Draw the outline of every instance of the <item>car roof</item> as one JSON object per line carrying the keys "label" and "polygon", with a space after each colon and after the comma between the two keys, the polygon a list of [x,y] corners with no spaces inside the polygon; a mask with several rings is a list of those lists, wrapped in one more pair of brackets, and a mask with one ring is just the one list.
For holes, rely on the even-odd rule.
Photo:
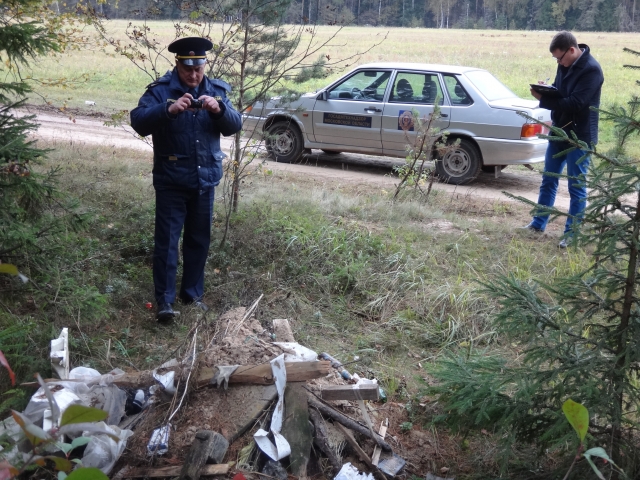
{"label": "car roof", "polygon": [[415,63],[391,62],[377,62],[375,63],[370,63],[358,66],[356,69],[371,68],[377,68],[411,70],[422,70],[433,71],[442,73],[461,74],[471,71],[478,70],[485,70],[475,67],[471,67],[437,64]]}

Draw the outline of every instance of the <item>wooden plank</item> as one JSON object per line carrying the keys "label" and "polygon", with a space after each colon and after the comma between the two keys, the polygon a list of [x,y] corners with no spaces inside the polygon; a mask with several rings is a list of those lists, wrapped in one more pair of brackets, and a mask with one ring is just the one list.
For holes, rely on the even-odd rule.
{"label": "wooden plank", "polygon": [[338,456],[329,443],[329,435],[327,429],[327,425],[321,414],[315,408],[308,408],[309,416],[315,428],[314,433],[314,443],[328,458],[333,470],[333,477],[337,476],[341,468],[342,464]]}
{"label": "wooden plank", "polygon": [[[373,465],[377,466],[379,462],[380,458],[381,451],[380,447],[376,444],[372,457],[372,461]],[[379,435],[384,439],[388,428],[388,419],[385,419],[381,424],[379,431]]]}
{"label": "wooden plank", "polygon": [[196,433],[193,443],[190,448],[180,473],[179,480],[199,480],[201,473],[201,467],[205,465],[212,447],[215,437],[216,432],[209,430],[201,430]]}
{"label": "wooden plank", "polygon": [[[310,361],[306,362],[285,362],[285,366],[287,374],[287,382],[300,382],[315,378],[319,378],[327,375],[330,371],[330,362],[326,361]],[[274,383],[270,362],[265,364],[240,366],[229,378],[229,383],[247,383],[261,385],[268,385]],[[202,367],[197,375],[196,386],[201,387],[209,385],[211,379],[215,373],[215,369],[210,367]]]}
{"label": "wooden plank", "polygon": [[[287,382],[300,382],[325,376],[330,373],[331,365],[329,361],[308,361],[306,362],[285,362],[287,373]],[[241,366],[230,376],[229,383],[246,383],[262,385],[274,384],[270,362],[258,365],[249,365]],[[112,383],[122,388],[145,388],[157,383],[153,377],[153,372],[149,370],[135,373],[128,373],[114,377]],[[215,372],[213,367],[201,367],[198,371],[196,378],[196,387],[203,387],[208,385]],[[185,377],[189,370],[180,366],[176,366],[158,370],[161,375],[171,371],[175,371],[175,382],[178,383],[178,379]],[[29,382],[20,385],[38,387],[37,382]],[[58,379],[48,379],[44,382],[56,383],[62,381]]]}
{"label": "wooden plank", "polygon": [[290,325],[288,319],[273,319],[273,326],[275,337],[277,342],[296,342]]}
{"label": "wooden plank", "polygon": [[281,433],[286,438],[289,443],[291,448],[290,461],[290,471],[292,475],[298,478],[306,478],[307,474],[307,466],[311,451],[311,447],[313,440],[312,428],[309,419],[309,409],[307,401],[308,394],[301,383],[288,383],[285,392],[285,417]]}
{"label": "wooden plank", "polygon": [[[176,466],[162,467],[141,467],[129,469],[128,471],[122,473],[121,478],[142,478],[146,477],[150,478],[173,477],[179,476],[183,467],[181,464]],[[201,470],[200,474],[203,476],[226,475],[230,468],[230,464],[222,464],[218,465],[204,465]]]}
{"label": "wooden plank", "polygon": [[350,401],[363,400],[370,400],[377,401],[379,398],[379,386],[376,384],[365,384],[363,385],[349,385],[327,386],[321,387],[320,396],[323,400],[329,401],[338,400],[346,400]]}

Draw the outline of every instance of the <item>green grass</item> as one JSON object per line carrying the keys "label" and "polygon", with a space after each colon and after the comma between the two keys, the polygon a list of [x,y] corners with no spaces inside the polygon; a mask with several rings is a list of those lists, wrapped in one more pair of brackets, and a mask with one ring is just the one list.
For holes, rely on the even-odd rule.
{"label": "green grass", "polygon": [[[511,272],[522,278],[536,276],[546,280],[584,264],[586,259],[578,253],[557,251],[555,238],[539,241],[512,234],[511,226],[522,222],[527,210],[511,203],[477,219],[474,211],[462,216],[443,194],[436,195],[427,207],[409,199],[393,204],[389,194],[381,194],[374,188],[353,195],[348,187],[335,186],[332,191],[315,188],[303,177],[283,182],[264,176],[245,189],[239,212],[232,218],[230,242],[223,250],[218,247],[223,221],[217,221],[207,271],[207,299],[217,314],[236,305],[248,305],[261,293],[268,295],[289,294],[286,300],[263,308],[267,318],[292,318],[296,331],[305,334],[300,340],[319,350],[328,350],[345,359],[357,354],[383,378],[392,375],[384,366],[392,355],[404,360],[408,351],[433,359],[441,348],[454,348],[461,342],[493,342],[487,322],[495,306],[478,293],[478,281],[490,281],[493,274]],[[18,297],[4,299],[13,315],[1,314],[0,320],[5,326],[19,318],[53,326],[41,332],[46,337],[62,326],[72,327],[77,343],[73,348],[75,361],[104,369],[114,360],[103,356],[110,339],[114,356],[146,369],[183,340],[180,336],[165,338],[144,305],[152,300],[151,256],[153,245],[153,190],[150,184],[150,166],[146,155],[133,151],[57,145],[47,162],[62,167],[62,188],[80,200],[83,210],[91,215],[88,230],[78,233],[69,232],[42,274],[34,264],[29,272],[40,287],[29,293],[40,307],[30,314]],[[182,316],[185,333],[194,315]]]}
{"label": "green grass", "polygon": [[[392,401],[409,402],[418,390],[427,365],[449,351],[503,348],[489,322],[497,306],[482,293],[478,281],[490,282],[495,274],[510,272],[522,278],[534,276],[546,281],[586,265],[586,255],[557,249],[554,237],[531,238],[514,234],[512,228],[526,221],[528,209],[518,204],[493,201],[459,205],[440,191],[425,205],[404,194],[398,203],[391,203],[391,193],[363,185],[356,190],[337,181],[324,189],[302,175],[289,174],[284,180],[271,175],[257,176],[244,188],[239,210],[232,218],[230,238],[225,248],[219,248],[223,225],[222,205],[217,202],[214,236],[206,269],[206,302],[212,307],[211,320],[230,308],[249,305],[264,292],[259,318],[266,325],[274,318],[290,318],[297,340],[318,352],[326,351],[346,362],[361,358],[349,367],[350,371],[379,379]],[[60,188],[80,201],[82,211],[90,215],[86,230],[67,233],[44,253],[45,263],[35,264],[31,258],[20,259],[19,266],[33,281],[25,287],[0,277],[0,331],[14,325],[24,326],[18,339],[0,337],[0,348],[11,356],[21,381],[31,380],[36,370],[48,376],[48,345],[62,327],[70,327],[72,364],[90,366],[104,372],[116,367],[150,369],[173,357],[183,355],[188,334],[199,313],[184,307],[178,323],[167,327],[159,326],[145,303],[153,300],[152,266],[154,197],[148,154],[136,151],[64,144],[48,145],[55,149],[40,168],[61,167]],[[420,410],[413,410],[413,424],[421,422]]]}
{"label": "green grass", "polygon": [[[418,62],[473,66],[488,69],[517,94],[524,98],[530,98],[528,83],[555,76],[556,64],[547,49],[553,32],[393,28],[345,27],[322,53],[334,59],[343,58],[366,50],[375,42],[388,35],[383,44],[360,57],[346,69],[368,62]],[[97,47],[93,50],[73,51],[69,54],[40,59],[33,69],[33,77],[74,79],[86,75],[88,80],[71,88],[53,87],[38,88],[39,92],[56,105],[65,103],[81,112],[91,113],[97,111],[110,113],[135,107],[146,86],[152,79],[123,57],[114,55],[110,46],[103,49]],[[601,64],[605,74],[602,98],[602,107],[626,103],[638,76],[633,70],[621,68],[623,64],[634,63],[634,57],[622,51],[623,47],[633,47],[637,40],[635,34],[586,32],[578,32],[578,41],[589,44],[593,54]],[[161,43],[167,44],[175,38],[171,22],[148,22],[149,26]],[[122,19],[106,23],[109,37],[125,40],[124,31],[128,23]],[[326,79],[315,80],[296,87],[308,92],[322,87],[345,72],[339,70]],[[604,124],[601,128],[601,144],[606,150],[613,140],[611,127]],[[325,26],[318,29],[318,40],[327,39],[337,28]],[[173,67],[167,60],[158,61],[158,69],[162,72]],[[85,100],[96,101],[95,107],[85,105]],[[219,33],[214,24],[213,37]],[[33,102],[40,103],[41,99],[33,97]]]}

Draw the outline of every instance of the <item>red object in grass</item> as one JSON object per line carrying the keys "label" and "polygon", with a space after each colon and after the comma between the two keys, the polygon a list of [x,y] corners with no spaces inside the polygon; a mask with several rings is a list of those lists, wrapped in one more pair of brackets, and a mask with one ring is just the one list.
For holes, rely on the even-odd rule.
{"label": "red object in grass", "polygon": [[246,480],[246,477],[241,473],[236,473],[232,479],[233,480]]}
{"label": "red object in grass", "polygon": [[153,308],[153,304],[151,302],[147,302],[145,305],[145,306],[147,309],[151,309]]}

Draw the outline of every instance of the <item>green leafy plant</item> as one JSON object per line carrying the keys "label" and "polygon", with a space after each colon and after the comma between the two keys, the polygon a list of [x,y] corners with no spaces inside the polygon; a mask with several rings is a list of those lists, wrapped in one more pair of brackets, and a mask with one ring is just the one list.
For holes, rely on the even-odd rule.
{"label": "green leafy plant", "polygon": [[564,414],[566,418],[575,431],[580,441],[577,452],[572,463],[563,480],[568,479],[570,474],[578,460],[583,457],[586,460],[600,480],[605,480],[605,477],[593,462],[592,457],[597,457],[602,459],[610,465],[626,478],[625,474],[611,459],[603,448],[597,447],[584,451],[584,441],[588,431],[589,425],[589,414],[588,409],[581,404],[569,399],[563,403],[562,408]]}
{"label": "green leafy plant", "polygon": [[[5,460],[0,460],[0,479],[4,480],[18,477],[33,466],[46,467],[48,463],[53,464],[55,469],[58,473],[58,480],[70,479],[75,480],[91,479],[96,480],[109,479],[103,472],[95,468],[83,468],[79,459],[70,459],[71,453],[77,448],[90,442],[90,438],[79,436],[70,443],[63,442],[64,434],[82,432],[87,430],[112,436],[110,433],[88,423],[101,421],[107,418],[108,413],[102,410],[81,405],[71,405],[60,416],[60,411],[49,388],[38,374],[37,379],[43,388],[51,409],[53,426],[48,432],[36,425],[27,417],[19,412],[12,411],[13,420],[17,423],[31,446],[30,456],[20,465],[13,465]],[[63,457],[49,453],[52,448],[61,451],[64,455]],[[75,464],[79,464],[78,468],[71,472]],[[117,436],[113,440],[118,441]]]}
{"label": "green leafy plant", "polygon": [[413,423],[411,422],[402,422],[400,426],[401,432],[404,433],[409,432],[413,427]]}

